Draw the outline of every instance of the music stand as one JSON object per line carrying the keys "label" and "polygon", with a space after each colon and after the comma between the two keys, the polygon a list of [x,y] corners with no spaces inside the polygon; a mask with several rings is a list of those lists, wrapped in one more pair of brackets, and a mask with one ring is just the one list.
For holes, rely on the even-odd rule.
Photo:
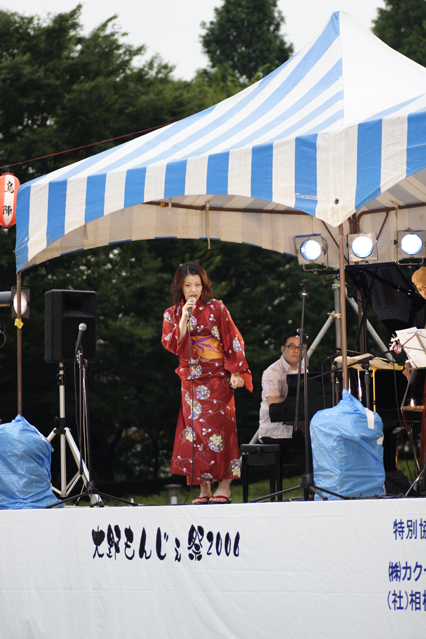
{"label": "music stand", "polygon": [[[412,328],[397,330],[396,333],[399,341],[406,354],[412,369],[422,369],[426,368],[426,330],[413,327]],[[415,459],[419,473],[412,485],[406,493],[407,496],[410,491],[420,480],[423,476],[423,485],[424,483],[424,477],[426,470],[426,459],[422,460],[422,449],[420,457],[423,464],[424,460],[424,466],[420,471],[420,466],[415,456]],[[410,380],[407,389],[412,380]]]}
{"label": "music stand", "polygon": [[407,356],[412,368],[426,368],[426,329],[420,329],[413,327],[414,328],[402,329],[396,331],[397,336],[400,343]]}

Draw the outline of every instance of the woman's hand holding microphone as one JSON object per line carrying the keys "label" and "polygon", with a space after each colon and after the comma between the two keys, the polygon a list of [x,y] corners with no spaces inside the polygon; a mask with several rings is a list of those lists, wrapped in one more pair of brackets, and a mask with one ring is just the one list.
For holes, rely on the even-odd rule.
{"label": "woman's hand holding microphone", "polygon": [[196,304],[196,298],[191,296],[187,300],[182,309],[182,317],[179,324],[179,331],[180,335],[179,344],[183,340],[188,328],[188,323],[192,314],[194,308]]}
{"label": "woman's hand holding microphone", "polygon": [[193,310],[196,304],[196,298],[191,296],[188,299],[183,307],[183,316],[185,316],[186,321],[188,321],[192,315]]}

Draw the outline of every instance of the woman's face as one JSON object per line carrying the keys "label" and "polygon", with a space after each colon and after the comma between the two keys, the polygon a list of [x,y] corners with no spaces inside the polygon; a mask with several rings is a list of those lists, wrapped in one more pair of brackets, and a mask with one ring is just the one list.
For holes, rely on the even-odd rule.
{"label": "woman's face", "polygon": [[197,300],[199,299],[202,293],[202,284],[201,279],[199,275],[187,275],[184,280],[183,285],[183,294],[186,302],[189,297],[193,297]]}

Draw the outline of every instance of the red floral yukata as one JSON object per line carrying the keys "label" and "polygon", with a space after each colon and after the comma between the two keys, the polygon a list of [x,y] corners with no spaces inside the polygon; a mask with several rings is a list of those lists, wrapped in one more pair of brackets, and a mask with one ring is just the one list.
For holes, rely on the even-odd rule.
{"label": "red floral yukata", "polygon": [[189,335],[188,330],[179,345],[179,324],[182,314],[183,302],[166,310],[163,317],[162,343],[166,349],[179,356],[179,365],[176,371],[181,380],[182,403],[178,419],[170,473],[186,475],[188,484],[195,485],[205,481],[212,482],[241,477],[235,413],[234,392],[229,383],[231,373],[240,373],[246,388],[252,392],[252,378],[244,353],[244,341],[223,302],[214,299],[207,303],[197,300],[190,322],[191,348],[191,363],[189,359]]}

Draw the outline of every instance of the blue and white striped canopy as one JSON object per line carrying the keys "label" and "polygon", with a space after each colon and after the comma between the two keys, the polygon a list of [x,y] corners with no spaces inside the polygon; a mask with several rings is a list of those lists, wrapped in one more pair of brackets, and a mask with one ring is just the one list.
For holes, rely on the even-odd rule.
{"label": "blue and white striped canopy", "polygon": [[379,261],[393,261],[393,240],[397,229],[424,228],[426,193],[426,69],[392,50],[342,12],[334,13],[317,38],[270,75],[236,95],[200,113],[23,185],[18,192],[16,257],[19,270],[65,253],[123,241],[169,237],[186,238],[206,238],[247,243],[295,255],[294,236],[321,233],[329,240],[329,264],[338,265],[337,227],[344,223],[344,232],[380,230]]}

